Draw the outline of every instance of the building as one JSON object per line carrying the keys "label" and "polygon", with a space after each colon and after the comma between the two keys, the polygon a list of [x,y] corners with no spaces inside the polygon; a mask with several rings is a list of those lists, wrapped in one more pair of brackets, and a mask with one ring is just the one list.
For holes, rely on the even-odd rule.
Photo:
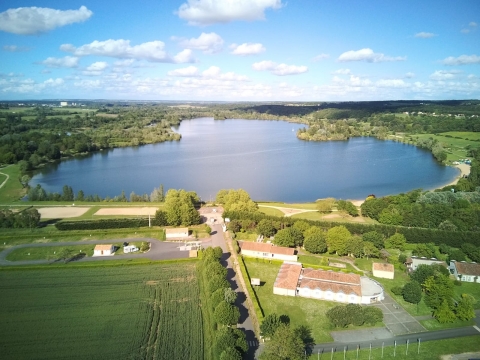
{"label": "building", "polygon": [[474,263],[468,263],[464,261],[459,262],[452,260],[449,267],[450,272],[454,275],[455,279],[467,282],[473,282],[480,283],[480,264]]}
{"label": "building", "polygon": [[100,244],[95,246],[93,256],[110,256],[114,255],[115,249],[115,248],[113,244]]}
{"label": "building", "polygon": [[61,101],[60,104],[60,106],[65,107],[63,106],[68,106],[68,103],[65,101]]}
{"label": "building", "polygon": [[273,292],[278,295],[297,296],[345,303],[364,304],[374,303],[384,299],[384,291],[380,284],[366,277],[351,273],[347,273],[321,270],[317,270],[309,268],[302,268],[302,264],[298,263],[284,262],[280,269],[275,282]]}
{"label": "building", "polygon": [[381,278],[394,279],[394,268],[393,264],[383,263],[375,263],[375,261],[372,265],[372,270],[373,276]]}
{"label": "building", "polygon": [[296,262],[299,257],[295,254],[296,250],[292,248],[276,246],[270,243],[252,242],[244,241],[240,243],[241,253],[242,255],[247,256],[258,258],[271,259],[276,260],[291,261]]}
{"label": "building", "polygon": [[423,264],[424,265],[429,265],[438,264],[447,267],[447,264],[443,261],[434,258],[428,259],[425,257],[420,257],[412,256],[411,258],[407,258],[407,260],[405,263],[406,266],[409,271],[415,271],[419,265]]}
{"label": "building", "polygon": [[188,238],[189,234],[189,232],[188,228],[168,228],[170,229],[166,229],[166,238],[167,240],[172,239],[181,239]]}

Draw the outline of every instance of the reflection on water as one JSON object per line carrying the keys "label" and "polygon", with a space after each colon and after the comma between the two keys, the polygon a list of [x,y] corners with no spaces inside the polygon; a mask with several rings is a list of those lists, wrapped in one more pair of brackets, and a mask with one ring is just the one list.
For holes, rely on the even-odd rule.
{"label": "reflection on water", "polygon": [[407,191],[417,188],[428,189],[448,183],[457,175],[457,170],[439,165],[428,151],[410,145],[388,141],[380,141],[373,138],[355,138],[348,141],[332,142],[305,142],[297,139],[294,132],[303,125],[274,121],[238,120],[215,121],[209,118],[182,121],[177,131],[182,134],[182,140],[137,147],[107,150],[50,164],[39,171],[32,180],[31,185],[39,183],[47,190],[60,192],[65,184],[72,186],[75,192],[81,189],[87,194],[98,194],[102,196],[116,196],[124,190],[128,196],[131,190],[138,194],[149,193],[160,184],[167,188],[182,188],[195,191],[204,199],[214,198],[220,188],[242,188],[248,191],[254,199],[293,202],[304,202],[326,197],[361,199],[373,193],[379,196]]}

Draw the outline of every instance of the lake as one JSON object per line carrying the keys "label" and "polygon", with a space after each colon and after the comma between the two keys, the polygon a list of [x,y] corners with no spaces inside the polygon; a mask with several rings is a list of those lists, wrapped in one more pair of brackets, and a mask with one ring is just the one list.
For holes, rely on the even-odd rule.
{"label": "lake", "polygon": [[108,150],[51,164],[40,170],[32,179],[31,185],[41,184],[46,190],[60,192],[65,184],[71,185],[75,193],[81,189],[87,194],[98,194],[103,197],[119,195],[123,189],[127,196],[133,191],[138,194],[149,193],[161,184],[167,189],[172,188],[196,191],[206,201],[214,199],[219,189],[244,188],[253,199],[289,202],[310,202],[320,198],[333,197],[340,199],[363,199],[370,194],[378,196],[400,193],[419,188],[430,189],[450,183],[459,173],[457,169],[440,165],[435,160],[430,152],[410,145],[367,137],[350,139],[349,141],[311,142],[296,139],[296,130],[304,125],[278,121],[242,120],[214,120],[210,117],[191,120],[184,120],[176,130],[182,135],[182,141]]}

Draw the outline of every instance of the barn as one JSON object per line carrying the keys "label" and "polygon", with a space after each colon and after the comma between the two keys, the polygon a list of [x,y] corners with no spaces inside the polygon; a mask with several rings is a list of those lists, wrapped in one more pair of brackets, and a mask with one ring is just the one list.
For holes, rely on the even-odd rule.
{"label": "barn", "polygon": [[393,264],[383,263],[375,263],[375,261],[372,265],[372,270],[373,276],[381,278],[394,279],[394,268]]}

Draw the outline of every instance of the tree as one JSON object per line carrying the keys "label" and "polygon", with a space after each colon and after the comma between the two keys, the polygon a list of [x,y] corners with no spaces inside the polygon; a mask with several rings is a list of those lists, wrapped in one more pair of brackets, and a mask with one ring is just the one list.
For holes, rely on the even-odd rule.
{"label": "tree", "polygon": [[281,246],[290,247],[301,246],[303,243],[303,234],[298,230],[294,228],[290,227],[285,229],[279,230],[275,236],[274,241],[275,244]]}
{"label": "tree", "polygon": [[424,300],[426,305],[434,309],[438,309],[445,301],[452,309],[453,290],[453,282],[446,276],[436,271],[433,276],[428,277],[425,281],[424,285],[425,293],[425,298]]}
{"label": "tree", "polygon": [[434,268],[431,266],[424,264],[420,264],[415,271],[412,272],[410,276],[412,280],[416,281],[418,283],[423,286],[424,282],[425,283],[426,279],[434,275]]}
{"label": "tree", "polygon": [[441,323],[445,323],[452,322],[456,320],[456,318],[455,314],[450,307],[448,302],[447,299],[443,299],[442,301],[435,310],[434,309],[433,316]]}
{"label": "tree", "polygon": [[381,234],[375,231],[369,231],[371,232],[367,232],[362,235],[362,238],[364,242],[370,242],[374,244],[377,249],[383,249],[384,247],[384,236]]}
{"label": "tree", "polygon": [[347,245],[351,238],[351,234],[345,226],[336,226],[331,228],[327,231],[326,240],[329,253],[336,253],[339,255],[345,255],[347,252]]}
{"label": "tree", "polygon": [[183,226],[195,225],[200,223],[200,216],[194,205],[198,197],[195,192],[187,192],[184,190],[169,189],[165,198],[165,204],[164,208],[166,213],[168,224],[174,226],[182,225]]}
{"label": "tree", "polygon": [[226,191],[221,189],[217,195],[217,200],[223,200],[220,201],[223,205],[225,212],[231,211],[250,212],[256,212],[258,209],[258,205],[252,201],[249,195],[245,190],[241,189],[235,190],[231,189]]}
{"label": "tree", "polygon": [[166,212],[162,210],[157,210],[155,213],[155,218],[154,222],[156,226],[164,226],[168,225],[167,216]]}
{"label": "tree", "polygon": [[214,318],[216,322],[222,325],[235,325],[239,321],[240,315],[239,309],[235,306],[230,304],[225,301],[221,301],[215,309],[214,314]]}
{"label": "tree", "polygon": [[229,347],[222,352],[220,356],[220,360],[242,360],[242,355],[237,349],[233,347]]}
{"label": "tree", "polygon": [[404,235],[399,233],[395,233],[395,234],[388,238],[385,242],[385,248],[394,249],[404,250],[404,248],[406,244],[406,240]]}
{"label": "tree", "polygon": [[228,288],[229,284],[225,277],[220,275],[217,275],[212,277],[208,280],[208,284],[207,284],[209,292],[211,292],[212,293],[218,289]]}
{"label": "tree", "polygon": [[229,288],[225,288],[224,291],[224,299],[227,303],[232,304],[234,304],[237,298],[238,294],[233,289]]}
{"label": "tree", "polygon": [[30,183],[31,177],[28,175],[24,175],[20,177],[20,182],[24,188],[28,187],[29,181]]}
{"label": "tree", "polygon": [[320,228],[315,226],[312,226],[305,232],[304,247],[308,252],[316,254],[323,253],[327,251],[326,235],[324,231]]}
{"label": "tree", "polygon": [[373,257],[378,258],[380,254],[380,252],[378,248],[371,242],[367,241],[364,241],[363,244],[363,251],[364,255],[368,258]]}
{"label": "tree", "polygon": [[83,190],[79,190],[76,197],[76,201],[85,201],[85,196]]}
{"label": "tree", "polygon": [[364,243],[361,237],[357,236],[353,236],[347,244],[346,249],[349,255],[351,255],[358,258],[363,256],[364,254]]}
{"label": "tree", "polygon": [[248,349],[248,345],[246,341],[245,333],[239,329],[234,329],[230,327],[224,327],[216,330],[214,349],[217,354],[221,354],[229,348],[233,348],[239,351],[246,352]]}
{"label": "tree", "polygon": [[213,262],[206,265],[205,270],[205,274],[208,280],[216,276],[220,276],[224,278],[226,277],[227,273],[227,269],[218,262]]}
{"label": "tree", "polygon": [[379,322],[383,321],[383,314],[382,310],[376,307],[370,306],[365,306],[367,307],[363,307],[363,311],[365,323],[366,323],[373,326],[374,325]]}
{"label": "tree", "polygon": [[225,300],[225,290],[228,288],[222,288],[215,290],[210,296],[210,306],[214,309],[223,301]]}
{"label": "tree", "polygon": [[24,228],[28,228],[32,229],[38,227],[39,221],[40,223],[41,216],[37,209],[33,208],[31,209],[27,209],[17,214],[14,218],[15,227]]}
{"label": "tree", "polygon": [[262,219],[257,225],[256,230],[257,234],[262,235],[266,237],[269,237],[274,236],[277,230],[272,220],[264,219]]}
{"label": "tree", "polygon": [[412,280],[412,281],[406,283],[403,288],[402,291],[402,295],[405,301],[417,305],[417,313],[418,311],[418,305],[421,300],[422,296],[422,290],[421,285],[417,282]]}
{"label": "tree", "polygon": [[312,336],[311,330],[308,326],[304,325],[300,325],[300,326],[294,328],[294,332],[296,336],[300,337],[304,345],[304,347],[306,354],[310,355],[312,352],[313,347],[315,344],[314,340]]}
{"label": "tree", "polygon": [[357,208],[352,202],[343,200],[338,200],[337,203],[337,208],[339,211],[343,211],[347,213],[351,216],[355,217],[359,215],[358,209]]}
{"label": "tree", "polygon": [[165,199],[163,184],[160,184],[159,188],[154,188],[154,189],[150,195],[150,201],[155,202],[163,202]]}
{"label": "tree", "polygon": [[302,220],[298,220],[294,222],[293,227],[294,228],[298,230],[303,234],[305,234],[303,233],[311,227],[311,225],[307,222]]}
{"label": "tree", "polygon": [[474,309],[475,298],[472,296],[468,294],[462,294],[460,299],[455,309],[455,313],[457,318],[463,321],[467,321],[475,318],[476,316]]}
{"label": "tree", "polygon": [[260,331],[262,336],[267,338],[271,338],[274,334],[277,329],[282,323],[279,317],[274,313],[267,315],[260,326]]}
{"label": "tree", "polygon": [[62,201],[73,201],[74,199],[74,193],[71,187],[67,185],[64,185],[63,188],[62,196],[61,197]]}
{"label": "tree", "polygon": [[301,360],[304,358],[305,346],[300,336],[289,325],[281,324],[269,342],[266,343],[264,351],[260,357],[261,360]]}
{"label": "tree", "polygon": [[321,200],[317,200],[316,203],[317,210],[321,213],[328,213],[332,211],[333,206],[335,203],[335,199],[333,198],[328,198]]}

